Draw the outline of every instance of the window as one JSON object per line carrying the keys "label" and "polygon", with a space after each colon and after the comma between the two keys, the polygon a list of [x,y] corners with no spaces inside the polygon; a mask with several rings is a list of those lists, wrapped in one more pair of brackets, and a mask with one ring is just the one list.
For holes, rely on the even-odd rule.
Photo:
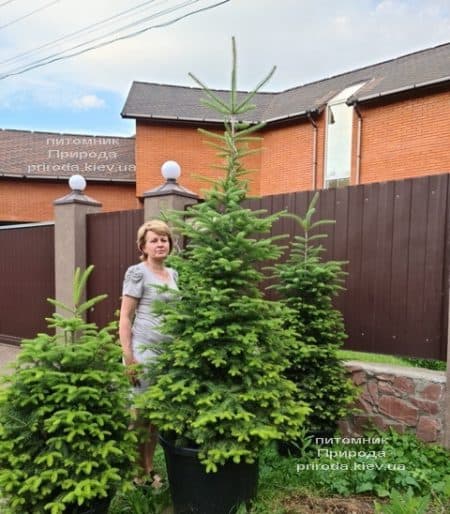
{"label": "window", "polygon": [[338,187],[349,182],[351,167],[352,121],[353,123],[353,107],[346,104],[346,100],[360,88],[365,84],[361,83],[346,88],[328,102],[326,114],[326,135],[325,158],[325,187]]}

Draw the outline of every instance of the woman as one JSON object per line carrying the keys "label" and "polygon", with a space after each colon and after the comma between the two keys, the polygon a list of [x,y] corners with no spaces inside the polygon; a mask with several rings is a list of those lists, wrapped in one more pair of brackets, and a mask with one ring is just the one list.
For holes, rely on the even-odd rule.
{"label": "woman", "polygon": [[[168,338],[159,332],[161,318],[152,312],[152,305],[156,300],[168,301],[173,297],[169,290],[163,291],[161,286],[167,286],[172,289],[177,289],[177,273],[174,269],[165,267],[164,262],[174,246],[170,229],[164,221],[152,220],[145,223],[137,230],[137,245],[141,255],[141,263],[129,267],[125,274],[123,287],[119,326],[119,335],[123,353],[123,359],[125,366],[130,367],[129,372],[130,380],[134,387],[135,393],[139,394],[149,385],[138,376],[135,366],[155,359],[162,350],[164,341]],[[161,478],[153,471],[153,458],[157,441],[157,428],[153,425],[140,420],[140,424],[144,432],[143,440],[139,445],[140,466],[142,467],[143,479],[150,478],[154,487],[160,486]]]}

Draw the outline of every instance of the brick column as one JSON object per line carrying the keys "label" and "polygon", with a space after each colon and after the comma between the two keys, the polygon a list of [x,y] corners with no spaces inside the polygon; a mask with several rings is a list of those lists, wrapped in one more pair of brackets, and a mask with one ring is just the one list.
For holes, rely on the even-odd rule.
{"label": "brick column", "polygon": [[102,204],[83,194],[83,189],[74,189],[67,195],[54,201],[55,233],[55,296],[57,300],[69,306],[73,307],[72,293],[74,272],[79,266],[83,271],[86,267],[86,215],[100,211]]}

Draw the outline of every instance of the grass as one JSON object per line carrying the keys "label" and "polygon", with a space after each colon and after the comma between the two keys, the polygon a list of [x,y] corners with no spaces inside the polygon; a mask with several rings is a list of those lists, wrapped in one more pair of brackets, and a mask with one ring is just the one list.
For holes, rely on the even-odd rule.
{"label": "grass", "polygon": [[400,357],[391,355],[345,350],[338,350],[338,357],[342,360],[357,360],[365,362],[379,363],[397,365],[408,367],[420,367],[434,370],[445,371],[446,369],[446,362],[432,359],[427,359],[404,357]]}
{"label": "grass", "polygon": [[362,352],[347,350],[338,350],[338,357],[343,360],[357,360],[367,362],[381,363],[405,366],[412,367],[412,365],[402,358],[390,355],[380,354],[374,353]]}

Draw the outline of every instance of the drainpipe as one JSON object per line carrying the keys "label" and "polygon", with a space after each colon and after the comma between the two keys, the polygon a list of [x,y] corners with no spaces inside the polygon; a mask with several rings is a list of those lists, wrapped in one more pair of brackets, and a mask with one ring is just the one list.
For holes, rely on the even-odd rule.
{"label": "drainpipe", "polygon": [[358,119],[357,138],[356,171],[355,183],[356,185],[360,184],[360,179],[361,157],[361,145],[362,123],[362,116],[357,102],[355,102],[354,105],[355,112],[357,113]]}
{"label": "drainpipe", "polygon": [[313,118],[312,119],[311,111],[308,111],[307,116],[313,127],[313,138],[312,161],[312,189],[314,190],[316,189],[317,173],[317,136],[318,128],[317,124]]}

